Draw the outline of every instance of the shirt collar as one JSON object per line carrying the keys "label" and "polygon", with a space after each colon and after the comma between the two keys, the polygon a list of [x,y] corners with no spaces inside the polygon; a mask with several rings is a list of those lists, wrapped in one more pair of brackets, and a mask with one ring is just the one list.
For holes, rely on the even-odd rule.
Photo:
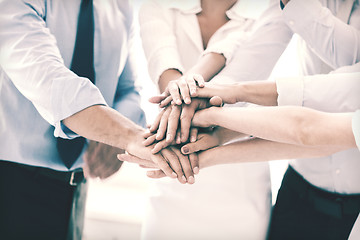
{"label": "shirt collar", "polygon": [[[262,14],[264,10],[268,8],[270,0],[238,0],[231,9],[229,9],[226,13],[229,18],[233,20],[241,20],[245,18],[256,19]],[[184,14],[196,14],[202,12],[201,4],[201,0],[168,0],[166,3],[168,8],[178,9]]]}

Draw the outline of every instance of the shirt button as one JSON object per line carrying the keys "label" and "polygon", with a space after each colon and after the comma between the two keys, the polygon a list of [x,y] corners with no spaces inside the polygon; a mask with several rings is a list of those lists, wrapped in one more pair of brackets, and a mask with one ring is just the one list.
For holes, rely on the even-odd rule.
{"label": "shirt button", "polygon": [[295,23],[293,20],[290,20],[289,23],[289,25],[293,26]]}
{"label": "shirt button", "polygon": [[338,176],[339,175],[341,171],[340,169],[336,169],[335,172]]}

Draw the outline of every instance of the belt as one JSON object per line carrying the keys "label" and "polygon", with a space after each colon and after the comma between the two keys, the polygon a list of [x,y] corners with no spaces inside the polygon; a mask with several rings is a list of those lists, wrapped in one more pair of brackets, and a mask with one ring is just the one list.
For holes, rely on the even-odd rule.
{"label": "belt", "polygon": [[351,195],[329,192],[321,189],[314,186],[308,182],[298,173],[290,166],[289,167],[285,174],[283,183],[285,186],[283,187],[289,188],[293,191],[297,193],[298,195],[315,209],[321,212],[335,217],[342,218],[343,215],[358,214],[360,211],[360,194],[349,194]]}
{"label": "belt", "polygon": [[58,181],[63,183],[68,184],[71,186],[76,186],[85,181],[83,171],[81,168],[73,170],[73,171],[66,172],[58,171],[55,170],[42,167],[31,166],[17,163],[4,161],[0,161],[3,165],[4,164],[12,165],[13,167],[17,167],[27,171],[35,176],[39,176],[44,177]]}

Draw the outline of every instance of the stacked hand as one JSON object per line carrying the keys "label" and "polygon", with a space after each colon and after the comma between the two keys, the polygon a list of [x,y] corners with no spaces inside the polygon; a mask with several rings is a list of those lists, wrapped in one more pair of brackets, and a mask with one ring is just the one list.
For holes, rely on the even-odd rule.
{"label": "stacked hand", "polygon": [[[144,134],[144,138],[143,145],[152,148],[151,153],[155,155],[160,154],[166,159],[171,169],[175,171],[180,182],[194,183],[193,175],[199,173],[199,164],[196,152],[208,149],[220,145],[220,140],[216,130],[208,130],[198,135],[198,128],[195,126],[208,127],[212,124],[206,124],[203,118],[206,116],[206,109],[212,106],[221,106],[224,98],[226,103],[232,103],[236,101],[229,95],[229,91],[233,87],[224,85],[220,86],[205,85],[201,76],[197,75],[193,75],[190,77],[184,77],[178,80],[171,81],[163,94],[159,96],[151,97],[150,102],[158,104],[163,108],[150,127],[148,132]],[[161,169],[148,172],[148,176],[154,178],[169,176],[167,172],[153,161],[142,159],[131,154],[129,155],[122,154],[118,156],[120,160],[136,163],[143,167]]]}

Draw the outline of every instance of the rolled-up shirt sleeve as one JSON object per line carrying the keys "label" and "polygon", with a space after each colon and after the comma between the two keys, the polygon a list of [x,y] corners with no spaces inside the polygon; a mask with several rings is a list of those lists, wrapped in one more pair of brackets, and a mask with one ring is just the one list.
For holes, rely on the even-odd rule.
{"label": "rolled-up shirt sleeve", "polygon": [[179,52],[177,46],[176,37],[173,30],[173,18],[163,8],[157,1],[146,1],[142,6],[139,12],[140,31],[144,50],[148,63],[148,68],[151,79],[156,83],[158,83],[160,77],[163,72],[169,69],[175,69],[182,73],[185,72],[181,62]]}
{"label": "rolled-up shirt sleeve", "polygon": [[45,11],[44,1],[27,1],[14,0],[0,2],[0,60],[1,66],[21,94],[31,101],[37,110],[45,120],[55,127],[54,135],[62,137],[68,138],[61,125],[62,120],[88,107],[95,105],[106,105],[105,101],[97,87],[86,78],[79,77],[65,66],[54,37],[46,26],[44,19]]}
{"label": "rolled-up shirt sleeve", "polygon": [[[360,64],[353,65],[355,66],[341,68],[331,74],[327,74],[290,78],[282,78],[276,79],[276,82],[278,94],[278,106],[288,105],[303,106],[326,112],[350,112],[354,111],[360,107],[360,71],[359,73]],[[355,71],[353,72],[348,72],[344,73],[343,68],[347,71]]]}
{"label": "rolled-up shirt sleeve", "polygon": [[284,18],[288,25],[294,32],[301,36],[314,52],[324,61],[335,69],[344,66],[355,64],[360,61],[360,31],[352,26],[351,26],[334,16],[328,8],[322,6],[319,1],[309,0],[291,0],[286,6],[283,11]]}

